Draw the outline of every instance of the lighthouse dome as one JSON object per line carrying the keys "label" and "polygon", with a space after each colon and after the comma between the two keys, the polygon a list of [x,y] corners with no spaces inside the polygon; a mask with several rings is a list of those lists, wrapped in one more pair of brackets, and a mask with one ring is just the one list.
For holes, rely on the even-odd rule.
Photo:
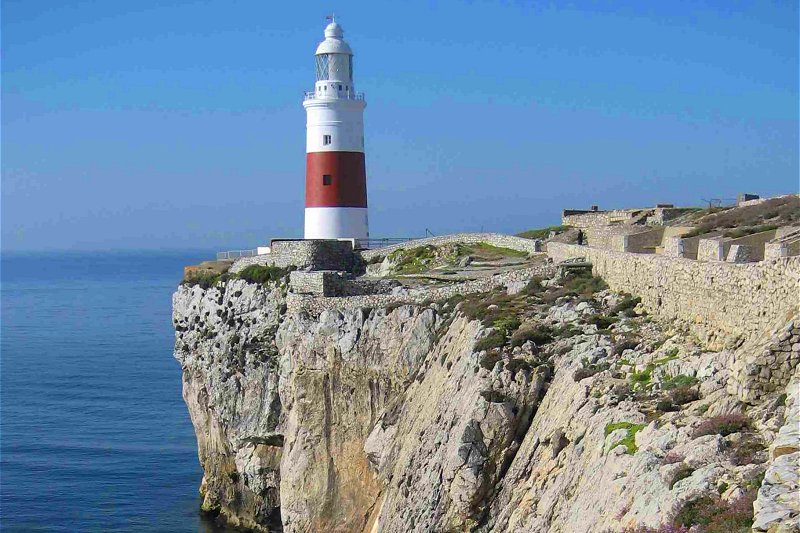
{"label": "lighthouse dome", "polygon": [[319,45],[316,51],[316,55],[325,54],[343,54],[352,55],[352,51],[350,47],[343,39],[343,28],[336,22],[332,22],[327,25],[324,32],[325,38]]}

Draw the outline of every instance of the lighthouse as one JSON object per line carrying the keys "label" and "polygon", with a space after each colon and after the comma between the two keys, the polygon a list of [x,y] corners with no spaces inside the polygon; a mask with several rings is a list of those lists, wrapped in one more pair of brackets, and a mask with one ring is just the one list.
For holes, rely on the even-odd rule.
{"label": "lighthouse", "polygon": [[334,19],[324,30],[324,39],[316,48],[316,79],[314,91],[305,93],[303,105],[307,114],[305,224],[304,235],[306,239],[368,239],[367,195],[364,144],[363,112],[366,105],[363,93],[356,92],[353,79],[353,52],[344,40],[342,28]]}

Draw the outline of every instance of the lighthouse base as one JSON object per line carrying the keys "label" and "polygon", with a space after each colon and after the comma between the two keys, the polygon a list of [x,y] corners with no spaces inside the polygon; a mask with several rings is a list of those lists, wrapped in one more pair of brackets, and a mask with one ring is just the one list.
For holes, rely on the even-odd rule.
{"label": "lighthouse base", "polygon": [[368,230],[368,219],[367,208],[351,207],[314,207],[305,209],[305,226],[304,239],[367,239],[369,235]]}

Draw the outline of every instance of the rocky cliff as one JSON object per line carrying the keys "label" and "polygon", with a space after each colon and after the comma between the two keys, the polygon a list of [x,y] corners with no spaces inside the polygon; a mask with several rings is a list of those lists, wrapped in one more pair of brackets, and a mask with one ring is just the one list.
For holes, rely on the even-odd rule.
{"label": "rocky cliff", "polygon": [[[559,280],[534,280],[443,301],[375,309],[324,310],[317,314],[287,310],[288,277],[259,284],[231,278],[207,287],[180,285],[172,300],[176,334],[175,356],[182,366],[184,396],[197,434],[199,458],[205,473],[202,485],[203,508],[227,523],[259,531],[315,532],[486,531],[643,531],[652,530],[747,531],[754,519],[759,531],[797,531],[798,401],[795,381],[746,405],[727,391],[735,351],[710,351],[682,327],[651,320],[632,296],[610,292],[599,279],[578,275]],[[791,322],[782,328],[791,349],[787,358],[795,375],[800,330]]]}

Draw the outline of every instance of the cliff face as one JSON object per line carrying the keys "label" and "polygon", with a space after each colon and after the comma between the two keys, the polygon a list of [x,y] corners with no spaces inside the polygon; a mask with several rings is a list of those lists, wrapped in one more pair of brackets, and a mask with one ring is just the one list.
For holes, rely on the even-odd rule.
{"label": "cliff face", "polygon": [[[748,505],[752,516],[752,501],[773,456],[767,448],[785,421],[787,398],[776,394],[748,407],[726,392],[732,351],[707,352],[683,330],[670,330],[630,311],[636,303],[598,287],[569,292],[554,281],[522,287],[426,305],[407,305],[386,309],[326,310],[315,316],[286,312],[286,279],[265,286],[232,279],[208,288],[181,286],[173,297],[173,319],[177,330],[175,354],[183,369],[184,396],[197,434],[199,457],[204,470],[203,507],[229,523],[261,531],[619,531],[641,525],[653,527],[672,522],[696,502],[704,502],[704,512]],[[761,507],[781,516],[765,520],[763,528],[796,522],[795,501],[778,502],[762,489]],[[785,501],[786,481],[769,475]],[[800,456],[792,443],[782,454]]]}

